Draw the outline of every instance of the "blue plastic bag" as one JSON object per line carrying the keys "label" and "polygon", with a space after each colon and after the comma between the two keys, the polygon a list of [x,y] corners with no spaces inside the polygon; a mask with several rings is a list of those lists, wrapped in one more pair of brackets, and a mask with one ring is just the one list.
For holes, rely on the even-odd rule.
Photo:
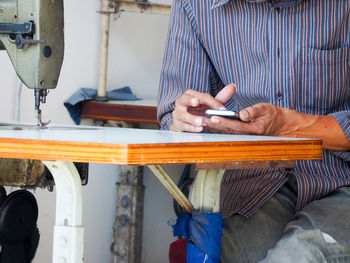
{"label": "blue plastic bag", "polygon": [[174,236],[182,236],[186,238],[187,242],[187,255],[186,259],[188,263],[220,263],[221,253],[221,241],[224,224],[221,213],[199,213],[198,211],[194,210],[192,214],[184,213],[179,216],[175,225],[173,224]]}

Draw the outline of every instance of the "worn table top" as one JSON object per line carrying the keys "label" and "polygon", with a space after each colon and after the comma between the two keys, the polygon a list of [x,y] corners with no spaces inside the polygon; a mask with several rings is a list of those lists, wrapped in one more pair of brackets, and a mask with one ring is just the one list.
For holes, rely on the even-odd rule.
{"label": "worn table top", "polygon": [[198,134],[153,130],[80,126],[65,127],[61,126],[54,126],[43,129],[30,125],[0,123],[0,157],[7,158],[15,158],[49,160],[56,160],[123,164],[136,164],[134,165],[177,163],[202,163],[225,162],[260,161],[298,160],[307,159],[322,159],[322,141],[313,139],[302,139],[260,136],[212,134]]}

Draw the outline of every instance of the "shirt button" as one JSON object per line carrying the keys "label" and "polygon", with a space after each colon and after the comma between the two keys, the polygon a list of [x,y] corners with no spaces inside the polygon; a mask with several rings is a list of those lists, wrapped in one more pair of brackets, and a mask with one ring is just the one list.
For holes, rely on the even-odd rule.
{"label": "shirt button", "polygon": [[283,98],[283,94],[280,92],[277,93],[277,98],[278,100],[282,100]]}

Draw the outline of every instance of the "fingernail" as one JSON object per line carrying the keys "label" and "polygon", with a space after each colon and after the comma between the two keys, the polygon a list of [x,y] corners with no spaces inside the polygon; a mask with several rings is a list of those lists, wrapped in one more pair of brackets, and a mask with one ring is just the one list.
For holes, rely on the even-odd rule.
{"label": "fingernail", "polygon": [[196,131],[201,132],[203,129],[203,127],[196,127],[196,129],[195,127]]}
{"label": "fingernail", "polygon": [[202,118],[197,118],[196,120],[195,118],[195,123],[199,126],[201,126],[203,121]]}
{"label": "fingernail", "polygon": [[227,109],[223,106],[218,109],[220,110],[225,110]]}
{"label": "fingernail", "polygon": [[192,98],[191,101],[191,105],[193,106],[197,106],[197,99],[196,98]]}
{"label": "fingernail", "polygon": [[240,111],[240,117],[247,118],[248,118],[249,115],[248,114],[246,111],[242,111],[241,113]]}
{"label": "fingernail", "polygon": [[219,123],[219,119],[217,117],[213,117],[210,119],[212,123]]}
{"label": "fingernail", "polygon": [[235,83],[230,83],[229,85],[233,86],[235,89],[236,87]]}

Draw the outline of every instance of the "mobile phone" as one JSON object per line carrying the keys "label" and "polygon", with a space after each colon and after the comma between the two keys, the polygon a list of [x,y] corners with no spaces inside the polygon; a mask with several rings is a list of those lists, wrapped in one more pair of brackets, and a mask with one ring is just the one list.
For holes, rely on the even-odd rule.
{"label": "mobile phone", "polygon": [[205,112],[206,115],[209,116],[217,116],[224,117],[232,119],[240,120],[239,115],[238,113],[230,110],[221,110],[207,109]]}

